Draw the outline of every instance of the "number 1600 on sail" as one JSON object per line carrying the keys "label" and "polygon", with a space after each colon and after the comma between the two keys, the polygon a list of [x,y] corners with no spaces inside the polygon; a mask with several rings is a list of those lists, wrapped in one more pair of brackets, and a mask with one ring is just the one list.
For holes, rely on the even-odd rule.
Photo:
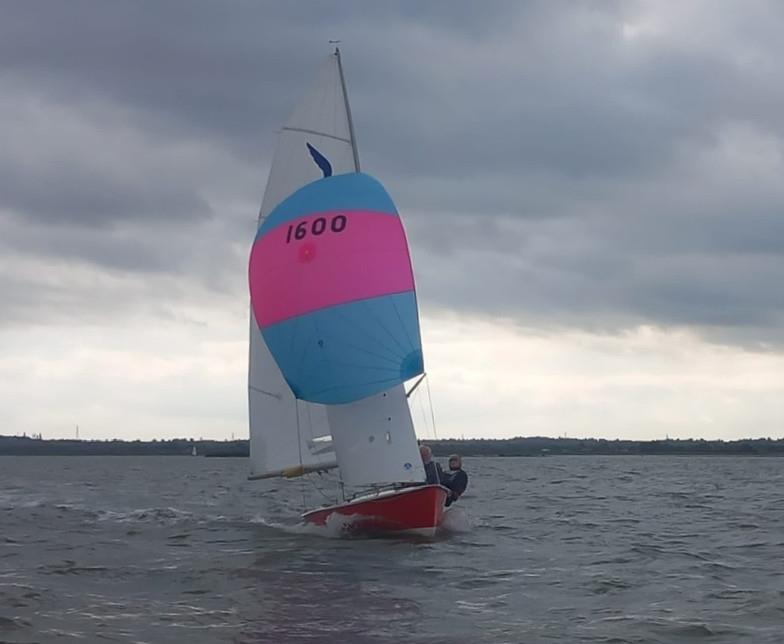
{"label": "number 1600 on sail", "polygon": [[[301,222],[295,226],[289,224],[286,237],[286,244],[290,243],[292,239],[292,232],[294,240],[301,240],[309,234],[316,236],[320,235],[327,231],[327,217],[318,217],[310,222],[310,227],[307,222]],[[329,230],[334,233],[339,233],[346,229],[347,219],[345,215],[339,214],[330,218],[329,223]]]}

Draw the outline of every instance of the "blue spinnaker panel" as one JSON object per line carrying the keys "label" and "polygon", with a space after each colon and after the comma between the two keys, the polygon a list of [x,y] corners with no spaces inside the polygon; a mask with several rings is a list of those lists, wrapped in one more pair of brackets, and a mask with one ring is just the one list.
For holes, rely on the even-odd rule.
{"label": "blue spinnaker panel", "polygon": [[381,392],[422,373],[423,365],[415,298],[413,291],[407,293],[384,296],[336,306],[278,323],[265,329],[264,336],[295,396],[301,399],[324,404],[340,404],[355,401]]}

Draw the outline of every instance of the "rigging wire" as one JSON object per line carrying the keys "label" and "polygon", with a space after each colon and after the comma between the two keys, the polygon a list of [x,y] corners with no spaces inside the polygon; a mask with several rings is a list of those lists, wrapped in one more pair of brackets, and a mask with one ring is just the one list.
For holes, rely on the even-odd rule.
{"label": "rigging wire", "polygon": [[331,504],[335,503],[338,499],[333,499],[329,496],[318,486],[313,478],[309,474],[305,476],[311,484],[314,489],[327,501]]}
{"label": "rigging wire", "polygon": [[422,390],[417,390],[414,394],[413,399],[414,397],[421,419],[421,426],[423,429],[423,438],[429,438],[430,431],[423,395],[419,392]]}
{"label": "rigging wire", "polygon": [[438,439],[436,427],[434,411],[431,394],[429,382],[429,376],[425,383],[427,388],[428,398],[431,414],[432,423],[434,436],[437,441]]}
{"label": "rigging wire", "polygon": [[[295,410],[297,433],[297,437],[299,461],[300,467],[303,467],[302,452],[302,441],[300,427],[299,404],[299,400],[295,398],[294,400],[295,404]],[[300,488],[302,495],[302,502],[303,514],[306,510],[307,506],[304,486],[300,484]]]}
{"label": "rigging wire", "polygon": [[[304,475],[310,483],[313,488],[326,500],[331,504],[335,501],[329,496],[317,485],[315,477],[314,478],[310,472]],[[311,408],[308,404],[305,408],[307,415],[308,433],[311,440],[315,439],[313,424],[313,419],[311,413]],[[319,472],[319,478],[321,478],[321,473]],[[300,443],[300,451],[301,449],[301,441]]]}

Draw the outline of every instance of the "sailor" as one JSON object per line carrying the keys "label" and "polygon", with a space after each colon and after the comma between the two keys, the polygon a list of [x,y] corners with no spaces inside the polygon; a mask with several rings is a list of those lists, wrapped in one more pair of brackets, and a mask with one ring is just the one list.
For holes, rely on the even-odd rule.
{"label": "sailor", "polygon": [[426,475],[426,484],[440,484],[443,473],[439,464],[432,459],[432,453],[431,448],[425,445],[420,445],[420,452]]}
{"label": "sailor", "polygon": [[449,471],[442,473],[441,480],[441,484],[449,489],[450,493],[446,503],[447,507],[457,500],[464,492],[467,487],[468,481],[468,477],[466,473],[462,468],[462,461],[460,455],[453,454],[448,458]]}

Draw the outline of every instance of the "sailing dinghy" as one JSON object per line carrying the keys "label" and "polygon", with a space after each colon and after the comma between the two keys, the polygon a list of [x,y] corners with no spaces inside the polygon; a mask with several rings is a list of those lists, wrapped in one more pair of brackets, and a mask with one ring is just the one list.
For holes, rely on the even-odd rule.
{"label": "sailing dinghy", "polygon": [[415,285],[405,232],[393,201],[379,181],[361,172],[340,55],[336,48],[315,83],[280,132],[260,212],[258,227],[249,260],[250,314],[249,397],[251,479],[298,476],[338,468],[342,501],[304,513],[303,521],[317,525],[337,524],[352,532],[434,534],[442,519],[448,490],[440,485],[427,485],[403,383],[424,374]]}

